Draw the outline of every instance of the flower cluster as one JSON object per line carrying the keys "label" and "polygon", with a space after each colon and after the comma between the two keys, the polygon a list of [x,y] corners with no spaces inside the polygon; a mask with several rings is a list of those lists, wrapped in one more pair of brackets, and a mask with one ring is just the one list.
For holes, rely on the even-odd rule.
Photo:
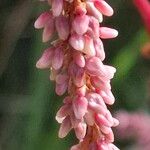
{"label": "flower cluster", "polygon": [[116,118],[119,119],[120,123],[120,125],[116,128],[117,130],[117,134],[120,138],[124,140],[125,139],[134,139],[136,141],[133,145],[132,149],[137,150],[149,150],[150,148],[150,136],[148,136],[148,134],[150,131],[150,125],[149,127],[150,121],[150,116],[148,114],[141,112],[128,113],[127,111],[120,111],[116,113]]}
{"label": "flower cluster", "polygon": [[[35,28],[39,29],[44,27],[43,34],[43,42],[48,42],[52,37],[57,39],[52,42],[50,47],[44,51],[42,56],[37,62],[36,66],[41,69],[50,68],[51,73],[50,75],[50,79],[56,81],[56,86],[55,90],[58,95],[68,94],[63,101],[63,105],[57,113],[56,120],[61,124],[59,132],[59,137],[62,138],[66,136],[72,128],[74,129],[76,136],[79,140],[79,144],[73,146],[70,150],[119,150],[113,143],[115,137],[111,128],[118,125],[118,120],[112,117],[111,112],[107,109],[107,105],[111,105],[114,103],[115,99],[111,91],[110,81],[113,77],[116,70],[114,67],[106,65],[102,62],[105,58],[104,48],[101,39],[107,39],[116,37],[119,33],[114,29],[100,26],[100,24],[103,20],[103,15],[110,16],[113,14],[113,9],[103,0],[48,0],[48,3],[51,7],[51,9],[41,14],[35,22]],[[53,37],[54,34],[58,35]]]}

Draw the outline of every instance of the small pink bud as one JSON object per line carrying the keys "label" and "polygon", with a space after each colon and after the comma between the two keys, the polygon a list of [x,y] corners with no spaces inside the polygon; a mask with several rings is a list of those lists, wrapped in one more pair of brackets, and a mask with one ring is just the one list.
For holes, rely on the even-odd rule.
{"label": "small pink bud", "polygon": [[86,85],[82,85],[84,86],[78,88],[76,92],[77,94],[77,95],[81,96],[85,96],[86,92]]}
{"label": "small pink bud", "polygon": [[91,56],[95,56],[96,52],[95,51],[93,40],[90,36],[86,35],[85,34],[84,39],[85,43],[83,52],[88,55]]}
{"label": "small pink bud", "polygon": [[90,19],[89,26],[91,29],[92,30],[94,39],[99,39],[99,24],[98,20],[94,17],[91,16]]}
{"label": "small pink bud", "polygon": [[70,150],[81,150],[80,145],[78,144],[73,146],[72,146]]}
{"label": "small pink bud", "polygon": [[108,105],[112,105],[114,103],[115,99],[111,91],[105,91],[107,92],[101,91],[100,92],[100,93],[103,98],[106,104],[107,102]]}
{"label": "small pink bud", "polygon": [[74,52],[73,57],[75,62],[79,67],[83,68],[85,65],[85,59],[82,53],[78,52]]}
{"label": "small pink bud", "polygon": [[62,84],[56,84],[56,88],[55,89],[56,93],[60,96],[64,94],[66,91],[68,87],[68,84],[66,82]]}
{"label": "small pink bud", "polygon": [[96,18],[97,18],[100,23],[104,20],[103,19],[101,12],[99,12],[97,8],[94,6],[93,2],[86,2],[87,10],[90,15],[95,17]]}
{"label": "small pink bud", "polygon": [[88,104],[87,99],[84,97],[76,97],[73,101],[73,108],[75,116],[77,119],[82,119],[86,112],[87,112],[87,108]]}
{"label": "small pink bud", "polygon": [[74,63],[72,63],[69,65],[69,69],[68,69],[70,76],[72,76],[74,84],[78,87],[80,87],[84,85],[84,82],[85,78],[84,77],[85,73],[84,69],[79,67],[79,66]]}
{"label": "small pink bud", "polygon": [[100,27],[99,30],[100,38],[105,39],[114,38],[118,36],[118,31],[114,29],[106,27]]}
{"label": "small pink bud", "polygon": [[99,125],[101,130],[104,134],[109,134],[110,130],[111,132],[111,127],[108,127],[103,125]]}
{"label": "small pink bud", "polygon": [[58,48],[55,49],[52,61],[52,67],[56,70],[60,69],[62,67],[63,63],[64,56],[63,51],[62,49],[58,47]]}
{"label": "small pink bud", "polygon": [[91,76],[91,81],[93,86],[98,89],[100,90],[104,90],[104,91],[108,89],[111,89],[111,86],[109,81],[101,79],[100,77],[94,76],[92,78]]}
{"label": "small pink bud", "polygon": [[82,51],[84,47],[84,40],[83,36],[76,34],[72,34],[69,40],[70,45],[76,50]]}
{"label": "small pink bud", "polygon": [[86,95],[86,99],[87,98],[89,102],[94,102],[101,105],[105,108],[107,108],[105,103],[104,102],[102,98],[99,94],[95,93],[89,93]]}
{"label": "small pink bud", "polygon": [[111,125],[107,119],[101,114],[96,114],[95,117],[96,120],[99,125],[103,125],[109,127],[111,127]]}
{"label": "small pink bud", "polygon": [[67,135],[72,128],[71,124],[70,119],[69,117],[66,117],[63,121],[60,127],[59,132],[59,138],[64,138],[66,135],[67,137]]}
{"label": "small pink bud", "polygon": [[113,10],[110,5],[109,5],[103,0],[95,0],[94,4],[99,11],[103,14],[107,16],[112,16],[114,12],[113,11]]}
{"label": "small pink bud", "polygon": [[78,123],[80,124],[76,127],[78,128],[75,128],[75,132],[76,136],[79,140],[81,140],[85,137],[86,133],[87,126],[86,123],[82,122],[83,123]]}
{"label": "small pink bud", "polygon": [[52,17],[50,13],[51,12],[45,12],[41,14],[35,22],[34,25],[34,27],[38,29],[43,28],[50,18],[51,20],[52,18]]}
{"label": "small pink bud", "polygon": [[87,12],[86,8],[81,5],[83,4],[76,6],[75,10],[75,14],[78,15],[85,15]]}
{"label": "small pink bud", "polygon": [[116,68],[115,68],[111,66],[105,65],[106,78],[111,79],[113,78],[116,71]]}
{"label": "small pink bud", "polygon": [[52,7],[52,11],[54,16],[57,17],[60,15],[63,9],[63,0],[52,0],[52,5],[51,3]]}
{"label": "small pink bud", "polygon": [[98,38],[94,40],[94,47],[96,52],[96,56],[101,59],[102,62],[105,58],[105,56],[104,47],[102,41]]}
{"label": "small pink bud", "polygon": [[67,18],[63,16],[58,16],[60,17],[57,17],[55,22],[56,28],[57,31],[60,39],[65,40],[68,38],[69,34],[70,30],[69,32],[70,28],[69,30],[69,23],[68,18]]}
{"label": "small pink bud", "polygon": [[110,149],[115,150],[121,150],[114,145],[115,144],[110,143],[109,146]]}
{"label": "small pink bud", "polygon": [[90,109],[94,111],[95,112],[100,113],[104,115],[106,114],[107,110],[107,109],[100,105],[94,102],[89,102],[89,105],[88,105]]}
{"label": "small pink bud", "polygon": [[56,119],[59,123],[63,123],[62,122],[65,118],[70,112],[70,106],[69,105],[65,105],[61,107],[58,111],[56,115]]}
{"label": "small pink bud", "polygon": [[86,67],[87,73],[91,74],[89,75],[98,76],[105,76],[105,69],[103,64],[101,60],[97,57],[89,57],[91,58],[87,59],[86,63]]}
{"label": "small pink bud", "polygon": [[72,23],[72,27],[75,32],[80,35],[84,35],[82,34],[86,33],[87,29],[88,29],[89,21],[89,17],[86,15],[77,15],[74,19]]}
{"label": "small pink bud", "polygon": [[43,52],[43,53],[41,58],[37,61],[36,66],[36,67],[41,69],[50,68],[53,55],[54,48],[53,50],[53,48],[49,48],[47,49]]}
{"label": "small pink bud", "polygon": [[54,32],[54,28],[55,30],[54,25],[54,20],[53,19],[49,19],[44,28],[43,33],[43,42],[48,42],[51,38]]}

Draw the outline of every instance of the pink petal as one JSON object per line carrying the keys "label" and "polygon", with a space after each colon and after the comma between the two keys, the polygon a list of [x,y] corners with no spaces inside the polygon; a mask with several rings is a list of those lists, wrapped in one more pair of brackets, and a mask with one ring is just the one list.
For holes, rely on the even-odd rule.
{"label": "pink petal", "polygon": [[99,38],[99,24],[98,20],[94,17],[91,16],[90,19],[89,27],[91,28],[93,33],[93,37],[96,39]]}
{"label": "pink petal", "polygon": [[114,104],[115,99],[111,91],[103,92],[105,91],[100,91],[100,94],[103,98],[106,104],[110,105]]}
{"label": "pink petal", "polygon": [[53,19],[49,19],[44,28],[43,33],[43,42],[48,42],[51,38],[53,34],[55,29],[54,26],[54,20]]}
{"label": "pink petal", "polygon": [[97,57],[89,57],[91,58],[87,59],[86,64],[86,69],[88,74],[95,76],[105,76],[105,69],[103,64],[101,60]]}
{"label": "pink petal", "polygon": [[54,52],[54,55],[52,61],[52,67],[56,70],[60,69],[62,67],[64,58],[63,52],[61,48],[56,48]]}
{"label": "pink petal", "polygon": [[82,51],[84,47],[84,40],[83,36],[75,34],[72,34],[69,40],[70,45],[76,50]]}
{"label": "pink petal", "polygon": [[56,17],[60,15],[63,9],[63,0],[52,0],[52,5],[51,3],[52,7],[52,11],[54,16]]}
{"label": "pink petal", "polygon": [[63,123],[62,122],[66,116],[70,113],[70,106],[69,105],[65,105],[61,107],[58,111],[56,115],[56,119],[59,123]]}
{"label": "pink petal", "polygon": [[62,84],[68,80],[68,75],[64,74],[58,74],[56,77],[56,83],[58,84]]}
{"label": "pink petal", "polygon": [[79,123],[78,127],[76,129],[75,127],[75,131],[76,137],[80,140],[81,140],[85,137],[86,133],[87,126],[86,123]]}
{"label": "pink petal", "polygon": [[117,30],[106,27],[101,27],[99,28],[100,38],[105,39],[114,38],[118,36],[118,31]]}
{"label": "pink petal", "polygon": [[92,16],[93,16],[97,19],[99,19],[97,20],[101,23],[103,20],[103,19],[102,15],[94,5],[93,2],[86,2],[87,9],[89,14]]}
{"label": "pink petal", "polygon": [[98,38],[94,40],[94,47],[96,52],[96,56],[101,59],[102,62],[105,58],[105,56],[104,47],[102,41]]}
{"label": "pink petal", "polygon": [[78,97],[74,99],[73,102],[73,108],[75,116],[77,119],[82,119],[86,112],[87,112],[87,108],[88,104],[87,99],[84,97]]}
{"label": "pink petal", "polygon": [[87,29],[88,29],[89,21],[89,17],[86,15],[77,15],[74,19],[72,23],[72,27],[75,32],[80,35],[84,35],[82,34],[86,33]]}
{"label": "pink petal", "polygon": [[82,54],[79,52],[75,52],[73,55],[74,60],[77,65],[82,68],[85,66],[85,59],[83,55],[84,54]]}
{"label": "pink petal", "polygon": [[43,52],[43,53],[41,58],[37,61],[36,66],[38,68],[42,69],[49,68],[51,66],[52,56],[53,58],[53,53],[54,49],[53,48],[49,48],[47,49]]}
{"label": "pink petal", "polygon": [[56,27],[56,29],[58,33],[60,39],[65,40],[68,38],[69,34],[70,31],[68,18],[67,18],[63,16],[60,16],[56,18],[56,23],[55,21]]}
{"label": "pink petal", "polygon": [[96,0],[94,3],[94,4],[99,11],[103,14],[107,16],[112,16],[113,14],[114,13],[112,7],[111,9],[111,5],[110,7],[104,0]]}
{"label": "pink petal", "polygon": [[51,20],[52,18],[52,17],[50,13],[51,12],[45,12],[41,14],[35,22],[34,25],[34,27],[38,29],[43,28],[50,18]]}
{"label": "pink petal", "polygon": [[60,127],[59,132],[59,138],[64,138],[66,135],[67,137],[67,135],[70,131],[72,128],[71,124],[70,119],[69,117],[66,117],[63,121]]}

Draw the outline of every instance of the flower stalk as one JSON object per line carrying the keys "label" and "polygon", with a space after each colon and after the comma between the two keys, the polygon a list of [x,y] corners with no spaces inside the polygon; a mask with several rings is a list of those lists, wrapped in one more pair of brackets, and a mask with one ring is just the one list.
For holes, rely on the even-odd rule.
{"label": "flower stalk", "polygon": [[[63,106],[58,111],[56,115],[56,120],[60,123],[59,136],[60,138],[64,138],[68,134],[70,130],[74,129],[76,137],[78,138],[79,142],[78,144],[71,147],[71,150],[119,150],[113,143],[114,141],[114,136],[112,128],[118,125],[119,123],[117,119],[113,118],[106,105],[111,105],[114,103],[115,99],[111,91],[110,81],[113,77],[116,70],[114,67],[102,64],[105,57],[104,47],[101,39],[106,39],[115,38],[119,33],[114,29],[100,26],[100,24],[103,20],[103,15],[108,16],[113,15],[113,9],[103,0],[48,0],[48,3],[51,7],[51,9],[41,14],[35,22],[35,28],[39,29],[43,28],[43,42],[47,42],[54,38],[56,39],[51,42],[50,48],[46,49],[41,57],[37,62],[36,67],[42,69],[50,69],[50,79],[56,81],[56,86],[55,90],[58,95],[68,94],[63,101]],[[55,33],[58,35],[54,37]]]}

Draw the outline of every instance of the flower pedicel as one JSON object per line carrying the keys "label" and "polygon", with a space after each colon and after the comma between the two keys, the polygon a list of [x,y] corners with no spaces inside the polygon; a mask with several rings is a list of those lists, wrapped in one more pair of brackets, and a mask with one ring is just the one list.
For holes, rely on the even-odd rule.
{"label": "flower pedicel", "polygon": [[52,42],[50,47],[44,51],[42,57],[37,61],[36,67],[42,69],[50,69],[50,79],[56,82],[55,92],[59,95],[67,94],[63,101],[63,106],[57,111],[56,120],[60,123],[59,136],[61,138],[65,137],[71,129],[74,129],[76,137],[79,139],[79,143],[71,147],[71,150],[119,150],[113,143],[114,141],[114,136],[112,128],[118,125],[118,120],[112,117],[111,112],[107,109],[107,105],[111,105],[114,103],[115,99],[111,91],[110,81],[113,77],[116,70],[114,67],[102,64],[105,58],[105,54],[103,44],[101,39],[115,38],[118,34],[116,30],[106,27],[99,26],[103,19],[103,15],[108,16],[113,15],[113,9],[103,0],[48,0],[48,3],[51,7],[51,9],[41,14],[35,22],[35,28],[39,29],[43,28],[43,42],[49,42],[55,33],[59,36]]}

